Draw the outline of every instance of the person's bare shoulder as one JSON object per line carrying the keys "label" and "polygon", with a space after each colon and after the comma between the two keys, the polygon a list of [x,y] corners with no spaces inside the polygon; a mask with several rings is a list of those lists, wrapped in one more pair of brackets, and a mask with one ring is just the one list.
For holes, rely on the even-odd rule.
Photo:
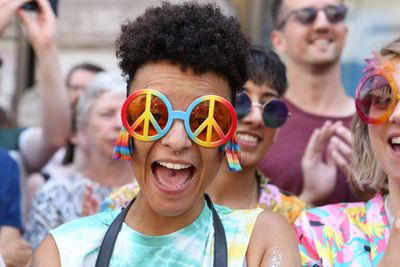
{"label": "person's bare shoulder", "polygon": [[48,235],[40,244],[35,251],[32,256],[28,264],[29,267],[53,267],[61,266],[59,252],[56,244],[55,241],[51,235]]}
{"label": "person's bare shoulder", "polygon": [[247,266],[251,267],[254,266],[268,266],[291,267],[301,266],[298,246],[294,231],[292,227],[282,215],[268,211],[263,211],[258,217],[253,231],[247,252],[246,258],[247,262]]}

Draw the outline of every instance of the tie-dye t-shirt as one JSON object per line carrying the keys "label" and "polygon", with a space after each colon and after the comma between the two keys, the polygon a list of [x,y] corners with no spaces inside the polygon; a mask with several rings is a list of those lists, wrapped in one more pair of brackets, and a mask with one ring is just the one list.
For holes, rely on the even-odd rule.
{"label": "tie-dye t-shirt", "polygon": [[[212,223],[212,212],[205,203],[203,210],[193,223],[171,234],[160,236],[150,236],[144,235],[134,230],[124,223],[118,236],[109,266],[116,266],[120,267],[129,266],[151,267],[158,266],[162,267],[197,266],[213,266],[213,237],[214,231]],[[107,229],[120,210],[110,210],[88,217],[67,223],[51,231],[58,248],[62,266],[94,266],[97,258],[100,245]],[[238,210],[234,211],[225,207],[214,205],[224,227],[228,246],[228,267],[242,267],[245,261],[246,252],[256,219],[262,209],[246,210]]]}
{"label": "tie-dye t-shirt", "polygon": [[295,230],[298,238],[301,257],[303,266],[318,267],[376,267],[382,258],[388,241],[390,230],[388,217],[385,210],[383,198],[381,194],[377,194],[374,198],[367,202],[353,203],[342,203],[311,209],[302,213],[295,223]]}

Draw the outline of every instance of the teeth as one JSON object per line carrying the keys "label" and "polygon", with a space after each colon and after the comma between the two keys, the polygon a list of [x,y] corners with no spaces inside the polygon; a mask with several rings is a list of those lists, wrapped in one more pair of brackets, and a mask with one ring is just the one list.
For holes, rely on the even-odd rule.
{"label": "teeth", "polygon": [[400,137],[393,137],[395,138],[391,138],[391,143],[396,145],[400,145]]}
{"label": "teeth", "polygon": [[191,165],[185,164],[176,163],[166,162],[157,162],[158,164],[167,168],[172,169],[178,170],[187,168],[191,167]]}
{"label": "teeth", "polygon": [[314,40],[314,44],[320,45],[324,45],[329,44],[329,41],[325,39],[316,39],[318,40]]}
{"label": "teeth", "polygon": [[252,135],[246,134],[237,134],[237,138],[240,140],[247,142],[257,142],[258,140],[258,138]]}

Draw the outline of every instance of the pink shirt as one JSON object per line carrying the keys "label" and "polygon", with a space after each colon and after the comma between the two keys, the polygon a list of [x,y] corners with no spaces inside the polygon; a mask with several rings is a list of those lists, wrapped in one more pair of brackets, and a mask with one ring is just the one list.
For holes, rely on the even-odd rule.
{"label": "pink shirt", "polygon": [[376,267],[383,257],[390,233],[390,227],[388,215],[385,208],[384,198],[379,192],[376,196],[367,202],[347,203],[341,203],[314,208],[303,212],[293,225],[298,239],[300,252],[302,261],[302,266],[325,267]]}

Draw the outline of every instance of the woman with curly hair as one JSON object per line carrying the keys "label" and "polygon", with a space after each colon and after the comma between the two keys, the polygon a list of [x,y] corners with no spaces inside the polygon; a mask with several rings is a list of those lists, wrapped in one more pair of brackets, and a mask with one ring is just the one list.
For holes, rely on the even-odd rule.
{"label": "woman with curly hair", "polygon": [[[262,157],[272,146],[281,126],[285,123],[289,115],[287,107],[280,99],[285,92],[287,87],[286,73],[285,66],[275,52],[260,45],[255,44],[250,47],[249,79],[245,84],[242,91],[236,95],[235,109],[237,113],[238,121],[236,133],[238,143],[240,147],[240,163],[242,170],[238,172],[230,172],[226,162],[221,165],[218,175],[206,190],[215,203],[234,209],[249,209],[258,207],[280,213],[292,224],[305,207],[305,203],[296,196],[281,190],[270,182],[268,178],[257,169],[257,164]],[[127,206],[132,199],[136,196],[140,189],[138,183],[130,183],[118,189],[103,201],[100,210],[113,209]],[[318,195],[315,191],[307,190],[307,194]],[[85,203],[91,204],[89,196]]]}
{"label": "woman with curly hair", "polygon": [[35,252],[30,263],[45,266],[227,266],[299,266],[300,262],[294,234],[290,226],[282,216],[259,209],[234,211],[222,206],[214,205],[205,190],[217,174],[225,154],[231,170],[239,170],[238,147],[234,133],[236,129],[237,119],[233,105],[237,91],[242,87],[247,79],[247,67],[249,42],[240,30],[238,22],[232,17],[225,17],[214,4],[200,5],[194,2],[177,5],[163,3],[161,7],[150,8],[134,21],[128,21],[122,27],[122,32],[117,41],[117,53],[122,71],[128,82],[128,96],[122,108],[122,120],[124,127],[121,131],[116,156],[122,159],[128,159],[140,187],[137,197],[123,210],[107,211],[66,224],[53,230]]}
{"label": "woman with curly hair", "polygon": [[371,188],[378,192],[369,202],[350,203],[342,203],[311,209],[301,215],[295,224],[300,247],[303,266],[378,266],[383,267],[398,266],[400,261],[400,255],[398,250],[400,242],[400,132],[400,38],[385,46],[373,59],[367,60],[368,64],[364,71],[364,76],[357,89],[355,99],[358,116],[354,117],[352,128],[354,135],[353,180],[361,188]]}

